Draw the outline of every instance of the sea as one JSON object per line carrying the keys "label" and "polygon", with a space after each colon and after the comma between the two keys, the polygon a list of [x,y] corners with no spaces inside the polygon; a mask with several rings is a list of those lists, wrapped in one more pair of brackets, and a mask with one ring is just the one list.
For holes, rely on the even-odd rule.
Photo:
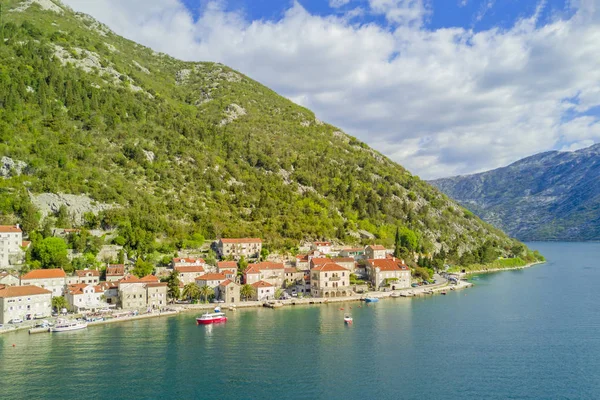
{"label": "sea", "polygon": [[[600,243],[528,243],[531,248],[540,250],[548,259],[548,263],[525,269],[472,276],[473,288],[422,298],[387,299],[369,305],[357,302],[307,306],[292,306],[274,310],[258,308],[228,312],[229,322],[213,326],[196,326],[194,313],[100,326],[67,333],[29,335],[23,332],[0,335],[0,399],[413,399],[600,399]],[[344,313],[352,313],[354,324],[347,327],[343,322]]]}

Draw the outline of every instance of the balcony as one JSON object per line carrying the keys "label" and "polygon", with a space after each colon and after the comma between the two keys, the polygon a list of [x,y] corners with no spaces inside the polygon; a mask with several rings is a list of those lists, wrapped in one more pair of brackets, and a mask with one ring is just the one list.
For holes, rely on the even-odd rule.
{"label": "balcony", "polygon": [[332,276],[334,277],[330,277],[329,280],[330,281],[338,281],[342,278],[338,276]]}

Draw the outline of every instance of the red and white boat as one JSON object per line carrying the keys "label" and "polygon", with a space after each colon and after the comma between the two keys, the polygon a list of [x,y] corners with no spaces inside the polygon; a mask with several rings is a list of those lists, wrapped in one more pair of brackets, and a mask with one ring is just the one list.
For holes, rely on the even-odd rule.
{"label": "red and white boat", "polygon": [[201,316],[202,317],[196,318],[197,324],[197,325],[202,324],[210,324],[215,323],[226,322],[227,318],[225,314],[221,312],[216,312],[212,313],[206,313]]}

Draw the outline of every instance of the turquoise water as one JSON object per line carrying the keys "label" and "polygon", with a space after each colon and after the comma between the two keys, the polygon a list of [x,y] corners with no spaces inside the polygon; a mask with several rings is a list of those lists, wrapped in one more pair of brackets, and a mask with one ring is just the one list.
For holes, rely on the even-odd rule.
{"label": "turquoise water", "polygon": [[[265,399],[600,399],[600,301],[598,287],[600,272],[600,243],[532,243],[551,260],[541,267],[477,276],[475,288],[424,299],[390,299],[358,309],[359,303],[277,309],[253,309],[230,313],[227,324],[209,327],[195,325],[194,314],[109,325],[71,333],[31,335],[16,333],[0,336],[0,399],[38,398],[69,399],[94,398]],[[341,307],[351,308],[355,323],[350,328],[343,324]]]}

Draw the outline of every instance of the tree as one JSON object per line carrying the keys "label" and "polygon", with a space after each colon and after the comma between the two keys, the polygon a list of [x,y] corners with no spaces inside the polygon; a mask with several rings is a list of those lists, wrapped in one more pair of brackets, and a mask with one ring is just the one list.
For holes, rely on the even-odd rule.
{"label": "tree", "polygon": [[48,237],[38,242],[34,243],[32,251],[32,259],[40,262],[42,268],[58,268],[66,266],[68,264],[67,249],[67,245],[63,239],[54,237]]}
{"label": "tree", "polygon": [[242,275],[248,265],[248,263],[244,256],[241,256],[240,260],[238,262],[238,275]]}
{"label": "tree", "polygon": [[192,282],[185,285],[182,292],[182,296],[187,299],[196,300],[200,298],[201,292],[200,294],[200,289],[196,283]]}
{"label": "tree", "polygon": [[240,296],[245,300],[247,300],[255,295],[256,291],[254,287],[253,287],[249,284],[244,284],[240,289]]}
{"label": "tree", "polygon": [[62,296],[56,296],[58,297],[53,297],[51,303],[53,308],[59,313],[62,308],[66,308],[68,304],[67,303],[66,299]]}
{"label": "tree", "polygon": [[400,236],[400,230],[397,226],[395,238],[395,242],[394,257],[401,258],[401,245],[402,247]]}
{"label": "tree", "polygon": [[214,290],[210,287],[206,285],[199,287],[199,293],[205,303],[207,302],[209,296],[213,295],[214,294]]}
{"label": "tree", "polygon": [[260,254],[260,258],[262,261],[266,260],[269,254],[269,250],[267,248],[263,247],[262,248]]}
{"label": "tree", "polygon": [[274,297],[276,298],[274,299],[279,299],[282,295],[284,292],[284,290],[280,288],[278,288],[275,292]]}
{"label": "tree", "polygon": [[168,295],[171,299],[176,300],[174,299],[179,299],[180,295],[180,288],[179,286],[180,282],[177,271],[173,270],[170,274],[166,281],[167,282],[168,290]]}
{"label": "tree", "polygon": [[145,261],[140,257],[138,257],[134,268],[132,271],[133,274],[138,277],[143,277],[152,273],[154,269],[154,266],[150,263],[146,261]]}
{"label": "tree", "polygon": [[56,214],[57,221],[56,222],[56,226],[60,228],[66,228],[70,227],[70,217],[67,206],[63,204],[62,204]]}
{"label": "tree", "polygon": [[215,266],[216,264],[216,255],[214,251],[210,249],[206,257],[205,258],[205,262],[209,265]]}

